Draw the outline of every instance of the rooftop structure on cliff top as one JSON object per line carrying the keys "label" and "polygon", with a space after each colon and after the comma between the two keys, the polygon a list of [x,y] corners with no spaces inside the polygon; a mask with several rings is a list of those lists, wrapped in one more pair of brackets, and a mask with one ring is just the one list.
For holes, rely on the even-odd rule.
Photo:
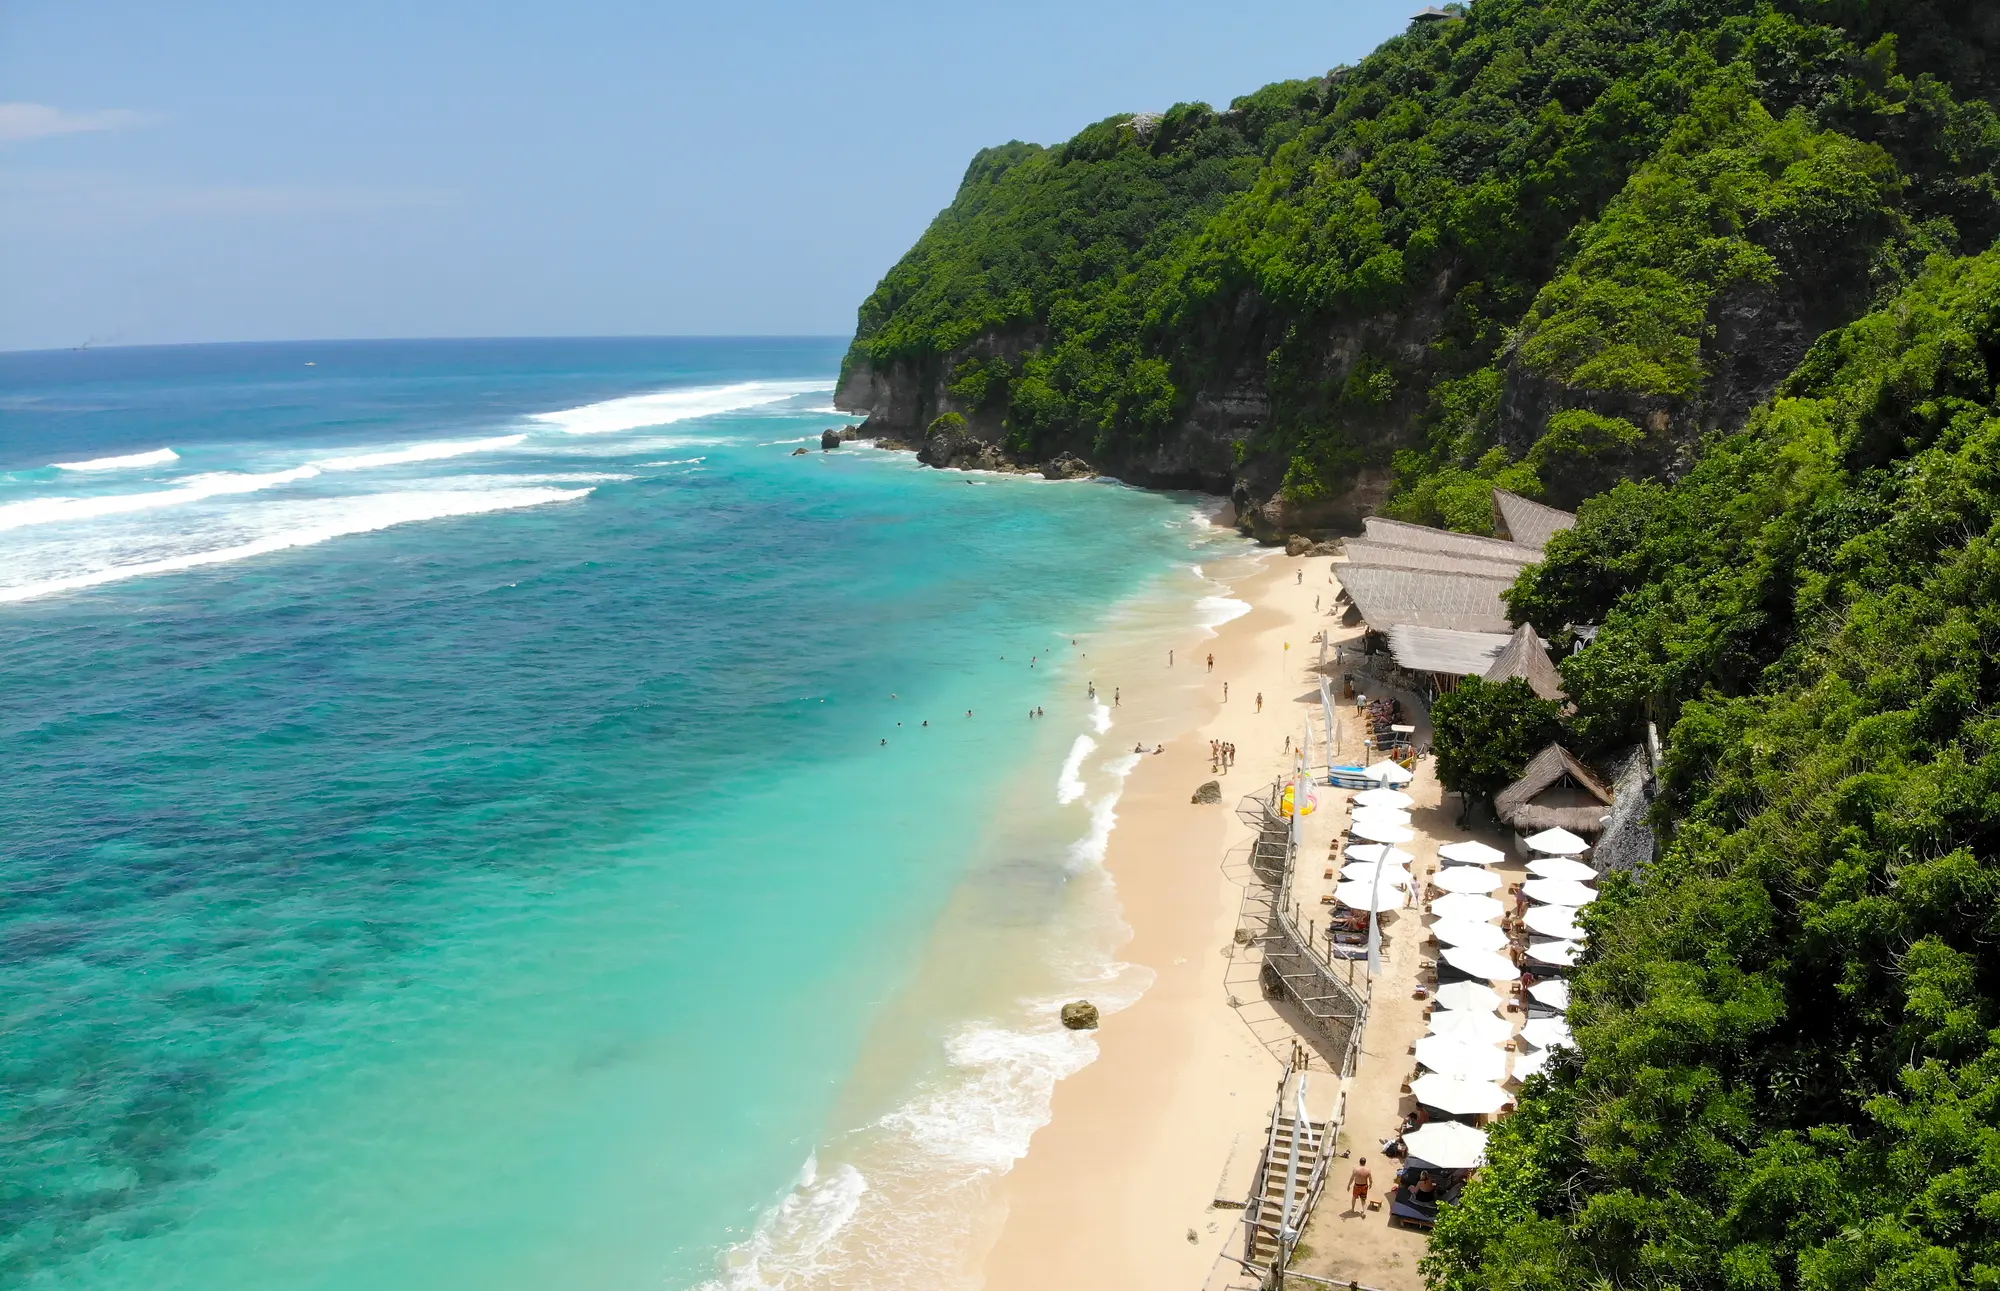
{"label": "rooftop structure on cliff top", "polygon": [[1370,515],[1364,521],[1366,540],[1383,546],[1408,548],[1469,559],[1493,561],[1518,567],[1540,559],[1540,549],[1506,540],[1462,533]]}
{"label": "rooftop structure on cliff top", "polygon": [[1355,538],[1344,543],[1344,550],[1350,565],[1425,570],[1437,572],[1470,574],[1475,576],[1513,578],[1527,562],[1523,560],[1499,560],[1469,557],[1410,546],[1394,546]]}
{"label": "rooftop structure on cliff top", "polygon": [[1411,16],[1410,22],[1427,23],[1449,20],[1457,18],[1461,15],[1433,6],[1428,6]]}

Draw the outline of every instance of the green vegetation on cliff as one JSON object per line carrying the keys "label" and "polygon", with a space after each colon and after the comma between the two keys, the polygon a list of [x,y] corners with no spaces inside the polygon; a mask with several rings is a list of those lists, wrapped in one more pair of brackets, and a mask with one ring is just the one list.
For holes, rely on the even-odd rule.
{"label": "green vegetation on cliff", "polygon": [[1064,448],[1139,467],[1181,441],[1223,438],[1222,472],[1285,501],[1309,528],[1316,507],[1393,468],[1395,514],[1476,529],[1491,523],[1478,500],[1493,481],[1566,504],[1628,476],[1677,469],[1704,432],[1740,421],[1823,331],[1854,319],[1935,251],[1981,250],[2000,229],[1992,170],[2000,129],[1984,100],[1986,65],[1960,11],[1864,0],[1481,0],[1460,20],[1419,25],[1349,70],[1269,87],[1218,112],[1196,103],[1153,117],[1106,120],[1054,149],[1014,143],[976,158],[955,200],[863,306],[849,362],[948,394],[910,427],[949,407],[987,418],[1019,453],[1043,457]]}
{"label": "green vegetation on cliff", "polygon": [[1778,395],[1674,484],[1628,482],[1594,499],[1513,591],[1515,615],[1603,623],[1596,642],[1564,665],[1574,743],[1608,749],[1650,715],[1670,732],[1658,816],[1671,838],[1662,859],[1630,879],[1613,879],[1590,912],[1591,952],[1575,983],[1578,1054],[1526,1090],[1522,1111],[1495,1134],[1491,1166],[1439,1224],[1426,1273],[1438,1288],[1951,1288],[2000,1286],[2000,719],[2000,252],[1967,259],[1935,257],[1913,285],[1855,324],[1821,340]]}
{"label": "green vegetation on cliff", "polygon": [[1507,689],[1469,685],[1437,707],[1439,770],[1483,791],[1547,734],[1600,759],[1657,725],[1665,738],[1657,862],[1605,879],[1575,987],[1576,1050],[1530,1081],[1463,1202],[1442,1213],[1424,1273],[1439,1291],[1916,1291],[2000,1286],[2000,249],[1994,166],[2000,147],[1983,47],[2000,37],[2000,11],[1889,0],[1479,0],[1464,19],[1416,28],[1351,71],[1269,90],[1220,114],[1196,105],[1138,124],[1106,122],[1056,150],[1016,146],[981,158],[955,204],[865,306],[850,365],[931,373],[955,410],[996,423],[1023,453],[1075,448],[1134,463],[1179,440],[1227,436],[1229,473],[1297,520],[1373,471],[1394,471],[1390,510],[1412,519],[1483,529],[1494,482],[1582,508],[1509,594],[1516,621],[1601,628],[1561,669],[1572,708],[1557,714]]}

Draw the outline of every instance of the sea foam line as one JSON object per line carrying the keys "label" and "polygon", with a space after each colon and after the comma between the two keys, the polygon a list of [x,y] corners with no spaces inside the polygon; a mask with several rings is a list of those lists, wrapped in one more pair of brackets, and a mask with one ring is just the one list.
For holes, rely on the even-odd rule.
{"label": "sea foam line", "polygon": [[824,380],[806,381],[757,381],[669,390],[621,398],[530,416],[530,420],[573,434],[601,434],[669,424],[685,420],[771,404],[829,388]]}
{"label": "sea foam line", "polygon": [[1057,785],[1057,799],[1059,804],[1066,805],[1075,801],[1085,792],[1085,786],[1080,777],[1081,764],[1097,747],[1096,741],[1087,735],[1079,735],[1074,742],[1059,774]]}
{"label": "sea foam line", "polygon": [[447,459],[477,453],[498,451],[517,446],[526,440],[526,434],[516,434],[472,440],[422,442],[400,448],[324,459],[312,464],[323,470],[344,471]]}
{"label": "sea foam line", "polygon": [[316,466],[303,466],[283,471],[262,473],[219,472],[195,476],[172,488],[135,493],[75,498],[45,498],[0,505],[0,531],[28,525],[90,519],[200,501],[212,497],[251,492],[315,477],[320,473]]}
{"label": "sea foam line", "polygon": [[273,534],[235,546],[122,565],[0,589],[0,603],[13,603],[130,579],[237,561],[284,550],[314,545],[342,536],[370,532],[406,523],[571,501],[587,496],[592,489],[521,488],[496,490],[484,493],[413,491],[363,496],[346,500],[342,519]]}
{"label": "sea foam line", "polygon": [[179,455],[170,446],[131,455],[114,456],[70,462],[50,463],[54,469],[74,471],[97,471],[126,469],[165,464],[179,459]]}

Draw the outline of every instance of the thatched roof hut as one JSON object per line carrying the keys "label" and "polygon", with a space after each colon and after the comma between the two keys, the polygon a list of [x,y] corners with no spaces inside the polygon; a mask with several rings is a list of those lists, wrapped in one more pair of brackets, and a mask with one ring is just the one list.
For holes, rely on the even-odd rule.
{"label": "thatched roof hut", "polygon": [[1502,594],[1512,583],[1512,575],[1499,577],[1349,564],[1338,568],[1338,579],[1371,629],[1384,632],[1397,625],[1445,628],[1474,633],[1507,633],[1510,629]]}
{"label": "thatched roof hut", "polygon": [[1449,691],[1463,677],[1484,674],[1507,648],[1511,639],[1503,634],[1461,631],[1403,624],[1392,626],[1387,634],[1391,654],[1398,666],[1412,673],[1432,674],[1440,691]]}
{"label": "thatched roof hut", "polygon": [[1482,675],[1485,681],[1500,683],[1515,677],[1524,679],[1541,699],[1556,701],[1567,700],[1559,672],[1549,658],[1546,647],[1531,624],[1524,624],[1513,633],[1505,646]]}
{"label": "thatched roof hut", "polygon": [[1552,743],[1531,760],[1520,779],[1494,796],[1494,808],[1499,819],[1523,835],[1559,827],[1586,838],[1596,838],[1604,832],[1614,799],[1613,793],[1596,774],[1557,743]]}
{"label": "thatched roof hut", "polygon": [[1539,552],[1556,532],[1574,527],[1578,521],[1575,514],[1547,506],[1496,487],[1493,493],[1494,506],[1499,525],[1515,543],[1529,547]]}

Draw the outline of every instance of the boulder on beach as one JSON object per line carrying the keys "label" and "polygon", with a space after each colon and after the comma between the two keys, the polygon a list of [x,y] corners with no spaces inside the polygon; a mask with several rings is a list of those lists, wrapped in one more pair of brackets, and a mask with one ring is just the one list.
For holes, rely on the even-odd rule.
{"label": "boulder on beach", "polygon": [[1191,802],[1195,804],[1212,804],[1219,803],[1222,797],[1219,781],[1212,780],[1200,786],[1192,795]]}
{"label": "boulder on beach", "polygon": [[1061,1012],[1061,1022],[1067,1028],[1073,1030],[1095,1029],[1099,1023],[1099,1011],[1096,1006],[1086,1001],[1075,1001],[1063,1005]]}
{"label": "boulder on beach", "polygon": [[1039,469],[1046,479],[1055,480],[1062,480],[1093,477],[1098,473],[1090,464],[1070,453],[1064,452],[1043,464]]}
{"label": "boulder on beach", "polygon": [[823,430],[821,437],[821,445],[822,451],[828,451],[838,448],[843,441],[842,431],[835,428],[828,428]]}

